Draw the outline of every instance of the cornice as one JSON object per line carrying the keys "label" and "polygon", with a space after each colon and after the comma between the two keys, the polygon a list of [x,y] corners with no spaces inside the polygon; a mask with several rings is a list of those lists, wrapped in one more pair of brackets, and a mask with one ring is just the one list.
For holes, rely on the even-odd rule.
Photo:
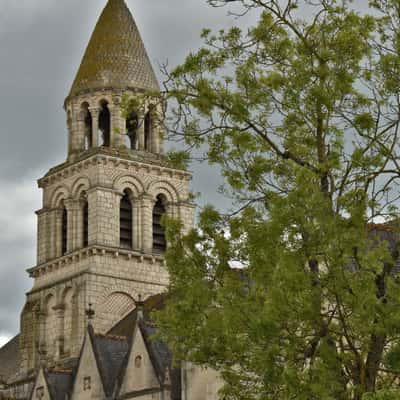
{"label": "cornice", "polygon": [[[111,152],[97,149],[96,153],[88,154],[86,157],[71,164],[67,163],[62,164],[52,169],[42,178],[38,180],[38,187],[43,188],[66,179],[76,174],[88,169],[92,166],[99,165],[112,165],[114,168],[119,167],[123,167],[129,170],[134,169],[135,171],[142,170],[149,174],[153,174],[166,178],[190,181],[192,178],[192,173],[187,171],[170,168],[150,160],[144,161],[130,157],[128,153],[125,156],[120,152],[115,151]],[[115,155],[114,152],[119,154]]]}
{"label": "cornice", "polygon": [[94,245],[77,250],[66,255],[28,269],[29,276],[35,278],[41,277],[50,273],[66,268],[70,265],[78,261],[95,256],[111,256],[115,258],[124,258],[127,260],[135,259],[139,262],[149,261],[153,264],[157,263],[161,266],[165,266],[165,260],[163,256],[159,254],[147,254],[137,251],[132,251],[119,248],[109,247],[98,245]]}

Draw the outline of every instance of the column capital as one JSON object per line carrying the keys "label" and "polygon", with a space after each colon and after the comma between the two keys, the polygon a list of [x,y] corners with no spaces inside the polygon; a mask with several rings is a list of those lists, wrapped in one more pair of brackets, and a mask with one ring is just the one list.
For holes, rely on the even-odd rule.
{"label": "column capital", "polygon": [[92,115],[93,118],[93,115],[98,114],[100,113],[101,109],[100,107],[89,107],[89,111]]}
{"label": "column capital", "polygon": [[142,200],[144,202],[148,202],[154,204],[156,203],[156,201],[152,195],[148,193],[144,193],[140,196],[140,200]]}
{"label": "column capital", "polygon": [[64,200],[64,204],[67,211],[77,209],[79,204],[79,200],[73,199],[69,198],[71,199],[68,199]]}

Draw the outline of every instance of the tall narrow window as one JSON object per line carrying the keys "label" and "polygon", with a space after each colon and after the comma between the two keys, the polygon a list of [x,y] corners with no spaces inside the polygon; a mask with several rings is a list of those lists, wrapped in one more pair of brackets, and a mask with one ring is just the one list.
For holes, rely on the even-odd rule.
{"label": "tall narrow window", "polygon": [[132,247],[132,205],[131,200],[127,192],[124,192],[124,196],[121,200],[120,207],[120,245],[122,248],[131,249]]}
{"label": "tall narrow window", "polygon": [[133,113],[127,118],[126,123],[126,128],[128,140],[129,140],[128,147],[133,150],[137,150],[137,143],[138,139],[137,135],[138,123],[138,117],[136,113]]}
{"label": "tall narrow window", "polygon": [[164,199],[159,195],[153,210],[153,250],[156,252],[161,253],[166,250],[166,241],[164,229],[161,223],[162,217],[166,212]]}
{"label": "tall narrow window", "polygon": [[144,133],[145,137],[144,138],[144,142],[145,150],[147,151],[151,151],[151,115],[149,111],[145,116],[144,123]]}
{"label": "tall narrow window", "polygon": [[68,226],[68,216],[66,208],[64,206],[62,216],[62,255],[65,255],[67,252],[67,246]]}
{"label": "tall narrow window", "polygon": [[107,147],[111,146],[110,145],[110,139],[111,119],[110,112],[108,108],[108,104],[105,100],[101,104],[101,108],[99,116],[99,130],[101,135],[102,145],[102,146]]}
{"label": "tall narrow window", "polygon": [[88,202],[86,201],[84,206],[83,213],[83,247],[87,247],[89,242],[89,231],[88,227],[89,215],[89,211]]}

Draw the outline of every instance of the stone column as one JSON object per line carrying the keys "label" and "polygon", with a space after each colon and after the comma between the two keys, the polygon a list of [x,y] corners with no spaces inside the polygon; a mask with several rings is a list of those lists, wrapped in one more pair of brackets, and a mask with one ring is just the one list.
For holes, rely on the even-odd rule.
{"label": "stone column", "polygon": [[95,148],[99,146],[98,140],[99,130],[99,122],[100,108],[98,107],[90,107],[89,110],[91,114],[92,118],[92,147]]}
{"label": "stone column", "polygon": [[81,199],[76,200],[70,199],[64,202],[67,210],[68,216],[68,224],[67,247],[67,252],[71,252],[83,247],[83,210],[85,202]]}
{"label": "stone column", "polygon": [[141,215],[142,215],[142,249],[144,253],[151,254],[153,253],[153,210],[155,202],[152,196],[148,194],[143,194],[141,204],[142,211]]}
{"label": "stone column", "polygon": [[56,314],[56,340],[55,359],[58,360],[61,358],[64,353],[64,322],[65,306],[62,304],[60,304],[53,308]]}
{"label": "stone column", "polygon": [[38,325],[38,326],[37,349],[40,355],[41,354],[45,354],[46,352],[46,334],[45,330],[46,314],[42,309],[38,308],[37,307],[35,314]]}
{"label": "stone column", "polygon": [[142,227],[141,220],[141,212],[140,203],[139,199],[135,198],[132,203],[133,226],[133,231],[132,229],[133,237],[133,249],[136,250],[141,250],[142,248],[142,236],[141,225]]}
{"label": "stone column", "polygon": [[120,102],[120,98],[113,98],[113,104],[109,107],[111,118],[111,135],[110,146],[116,148],[126,148],[124,137],[126,129],[126,122],[124,118],[122,118],[121,111]]}
{"label": "stone column", "polygon": [[48,231],[49,227],[48,220],[48,214],[47,210],[43,209],[36,212],[37,218],[37,265],[41,264],[45,262],[50,258],[48,258],[49,244],[49,236]]}
{"label": "stone column", "polygon": [[144,118],[145,116],[143,111],[141,111],[137,113],[138,119],[138,126],[137,130],[138,142],[138,146],[139,150],[144,151],[145,147],[145,130]]}
{"label": "stone column", "polygon": [[76,201],[76,226],[75,224],[76,230],[76,236],[75,249],[80,249],[84,247],[84,208],[86,203],[86,199],[80,199]]}
{"label": "stone column", "polygon": [[74,200],[70,199],[66,200],[65,200],[64,204],[67,211],[67,253],[74,251],[76,247],[76,204]]}
{"label": "stone column", "polygon": [[158,112],[154,109],[150,109],[151,125],[151,151],[156,154],[160,154],[160,125],[159,116]]}
{"label": "stone column", "polygon": [[63,208],[52,209],[51,215],[52,213],[51,219],[52,223],[51,236],[50,245],[52,258],[62,257],[62,224]]}

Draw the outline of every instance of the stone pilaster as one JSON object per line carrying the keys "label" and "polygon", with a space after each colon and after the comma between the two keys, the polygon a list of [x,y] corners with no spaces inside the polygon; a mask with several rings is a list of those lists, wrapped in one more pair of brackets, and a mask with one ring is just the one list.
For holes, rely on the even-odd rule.
{"label": "stone pilaster", "polygon": [[55,359],[58,360],[63,356],[64,352],[64,322],[65,306],[62,304],[60,304],[53,308],[56,314],[56,330],[55,335],[56,333],[55,348]]}
{"label": "stone pilaster", "polygon": [[124,137],[126,129],[126,122],[124,118],[122,118],[120,104],[120,98],[114,98],[112,106],[109,106],[111,117],[111,147],[120,148],[126,148]]}
{"label": "stone pilaster", "polygon": [[95,244],[107,246],[118,247],[119,245],[119,203],[122,195],[114,190],[98,187],[92,189],[88,192],[89,212],[89,245]]}
{"label": "stone pilaster", "polygon": [[83,209],[86,202],[81,199],[76,200],[74,199],[70,199],[65,202],[68,214],[68,233],[67,248],[67,252],[71,252],[83,247]]}
{"label": "stone pilaster", "polygon": [[142,219],[140,203],[139,199],[133,199],[132,202],[133,225],[133,231],[132,229],[133,237],[133,249],[136,250],[142,250],[142,228],[141,230],[142,223]]}
{"label": "stone pilaster", "polygon": [[143,194],[141,202],[142,214],[141,212],[142,218],[142,249],[144,253],[151,254],[153,251],[153,210],[155,202],[152,196],[147,194]]}
{"label": "stone pilaster", "polygon": [[37,218],[37,263],[40,264],[45,262],[49,260],[49,252],[50,248],[49,243],[50,232],[49,231],[50,227],[49,220],[49,214],[47,210],[43,209],[36,212]]}

